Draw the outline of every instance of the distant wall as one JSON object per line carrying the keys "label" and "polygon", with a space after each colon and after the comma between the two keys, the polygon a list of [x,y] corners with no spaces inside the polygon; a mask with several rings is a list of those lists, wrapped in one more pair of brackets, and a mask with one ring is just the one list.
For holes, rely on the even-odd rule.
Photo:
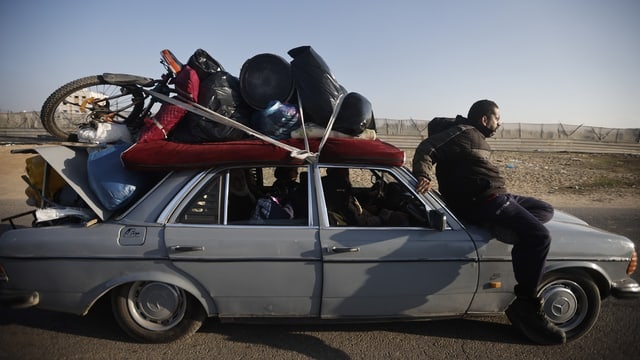
{"label": "distant wall", "polygon": [[[496,150],[529,151],[565,151],[588,152],[619,152],[640,154],[640,128],[632,129],[624,129],[597,127],[584,125],[503,123],[494,137],[489,140],[492,146]],[[379,138],[404,149],[411,149],[428,136],[428,120],[405,119],[405,120],[379,118],[375,120]],[[47,134],[40,123],[39,112],[30,112],[0,113],[0,136],[13,136],[13,134]]]}

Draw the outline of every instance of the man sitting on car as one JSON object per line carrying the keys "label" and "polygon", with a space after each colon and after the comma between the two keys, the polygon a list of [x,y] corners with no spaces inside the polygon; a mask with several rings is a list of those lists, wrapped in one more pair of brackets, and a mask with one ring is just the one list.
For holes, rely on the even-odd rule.
{"label": "man sitting on car", "polygon": [[489,161],[491,148],[485,138],[493,136],[500,124],[500,112],[496,102],[481,99],[472,105],[466,119],[459,115],[454,123],[423,140],[418,146],[413,157],[413,171],[418,181],[416,191],[423,193],[430,191],[432,184],[430,175],[435,165],[440,192],[447,203],[458,215],[470,222],[492,228],[499,226],[514,232],[517,238],[512,250],[512,261],[515,278],[517,282],[514,291],[517,297],[506,312],[511,322],[529,337],[539,343],[556,344],[566,343],[566,336],[563,330],[551,323],[544,315],[541,301],[537,295],[537,288],[542,276],[551,241],[550,233],[544,224],[552,218],[554,210],[550,204],[534,198],[509,194],[505,187],[505,181],[498,168]]}

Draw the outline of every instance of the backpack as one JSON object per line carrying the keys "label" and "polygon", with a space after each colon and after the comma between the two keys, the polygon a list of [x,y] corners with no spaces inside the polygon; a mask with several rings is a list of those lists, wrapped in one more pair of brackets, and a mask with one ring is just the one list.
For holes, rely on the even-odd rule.
{"label": "backpack", "polygon": [[427,128],[428,132],[428,136],[431,136],[441,132],[453,126],[461,123],[460,119],[465,119],[460,116],[455,118],[435,117],[428,123]]}

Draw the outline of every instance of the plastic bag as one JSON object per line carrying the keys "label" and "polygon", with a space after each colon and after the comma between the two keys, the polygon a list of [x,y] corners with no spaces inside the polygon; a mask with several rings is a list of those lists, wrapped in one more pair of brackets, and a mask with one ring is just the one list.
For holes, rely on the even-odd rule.
{"label": "plastic bag", "polygon": [[120,160],[120,154],[130,146],[128,143],[118,143],[103,150],[91,152],[88,157],[87,169],[89,184],[91,189],[104,207],[111,211],[118,210],[129,204],[147,188],[147,181],[145,175],[124,168]]}
{"label": "plastic bag", "polygon": [[291,62],[291,69],[293,76],[296,90],[301,100],[305,122],[312,122],[322,126],[326,127],[336,105],[338,99],[341,94],[346,94],[346,89],[339,84],[329,67],[321,57],[309,46],[302,46],[290,50],[288,53],[293,59]]}
{"label": "plastic bag", "polygon": [[224,71],[223,66],[207,52],[202,49],[197,49],[194,53],[189,59],[187,63],[188,66],[195,70],[198,76],[201,81],[205,80],[207,77],[219,71]]}
{"label": "plastic bag", "polygon": [[351,92],[345,96],[343,100],[332,129],[353,136],[359,136],[367,129],[375,129],[375,125],[371,102],[359,93]]}
{"label": "plastic bag", "polygon": [[[307,138],[322,138],[326,130],[325,128],[313,123],[305,123],[304,130],[302,126],[295,129],[291,131],[291,138],[296,139],[303,139],[305,136],[305,130]],[[335,130],[331,130],[329,136],[331,138],[355,138],[369,140],[377,140],[377,134],[375,130],[371,129],[365,129],[360,135],[356,136],[352,136]]]}
{"label": "plastic bag", "polygon": [[[201,82],[199,104],[208,108],[224,116],[234,120],[244,125],[248,125],[252,110],[243,99],[239,90],[239,79],[224,71],[219,71]],[[190,112],[180,121],[170,133],[169,138],[172,142],[195,143],[237,140],[249,137],[245,132],[239,129],[210,120]]]}
{"label": "plastic bag", "polygon": [[81,208],[69,207],[49,207],[47,208],[43,208],[37,209],[35,213],[36,219],[36,223],[38,223],[68,218],[72,218],[76,219],[80,221],[86,221],[91,220],[94,216],[90,210]]}
{"label": "plastic bag", "polygon": [[269,106],[269,102],[275,100],[283,102],[287,102],[293,94],[294,88],[294,82],[292,77],[291,66],[287,61],[278,55],[270,54],[259,54],[249,59],[243,64],[240,74],[240,89],[243,97],[247,103],[257,110],[262,110]]}
{"label": "plastic bag", "polygon": [[126,125],[115,123],[108,123],[100,122],[92,126],[83,127],[78,130],[78,141],[81,142],[103,144],[113,143],[120,141],[130,142],[132,141],[130,132]]}
{"label": "plastic bag", "polygon": [[266,109],[255,113],[254,114],[251,122],[252,128],[276,140],[282,140],[291,138],[291,131],[301,126],[301,124],[297,108],[293,105],[283,104],[278,101],[272,101]]}

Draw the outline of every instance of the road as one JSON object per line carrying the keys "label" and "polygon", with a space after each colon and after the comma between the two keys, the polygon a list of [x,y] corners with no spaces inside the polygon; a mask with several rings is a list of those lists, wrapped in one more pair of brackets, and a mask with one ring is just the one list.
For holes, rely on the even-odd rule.
{"label": "road", "polygon": [[[108,303],[102,301],[85,317],[33,309],[13,310],[0,309],[0,359],[104,359],[137,358],[162,359],[202,359],[206,358],[259,359],[271,358],[284,359],[429,359],[469,358],[474,359],[627,359],[640,357],[640,300],[620,300],[609,298],[603,302],[600,318],[590,333],[582,339],[562,346],[537,346],[530,343],[513,330],[505,316],[466,320],[445,320],[426,322],[347,325],[266,325],[220,324],[212,320],[207,321],[201,330],[189,339],[169,344],[135,344],[121,332],[111,315]],[[582,209],[564,209],[599,227],[628,236],[638,245],[640,241],[640,209]],[[24,205],[18,200],[8,200],[0,203],[0,216],[4,217],[24,210]],[[636,273],[633,277],[640,281],[640,274]],[[6,230],[6,223],[0,231]]]}

